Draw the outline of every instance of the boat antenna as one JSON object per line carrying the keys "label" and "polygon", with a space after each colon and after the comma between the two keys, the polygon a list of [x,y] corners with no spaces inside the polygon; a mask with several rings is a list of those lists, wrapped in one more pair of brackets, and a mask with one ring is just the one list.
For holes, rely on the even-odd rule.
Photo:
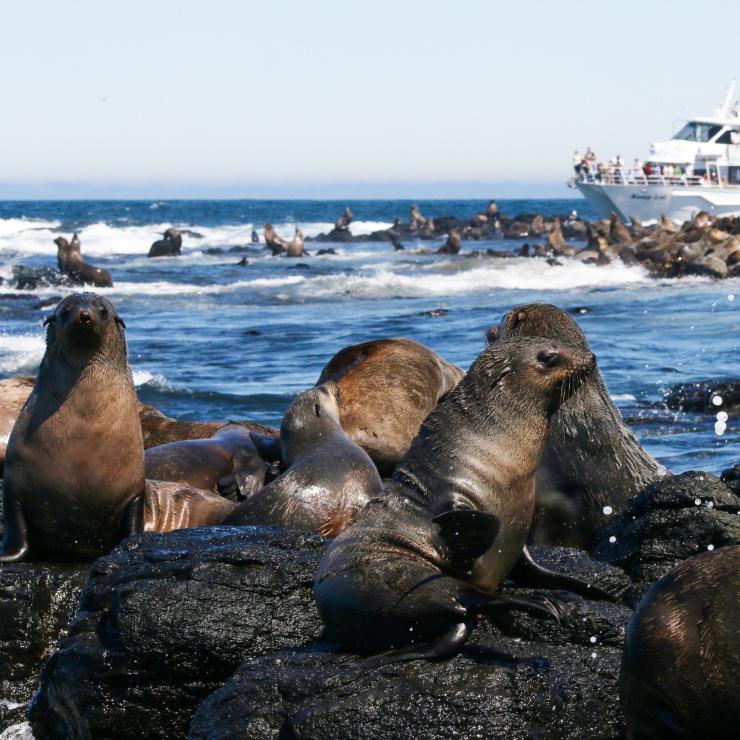
{"label": "boat antenna", "polygon": [[722,118],[727,118],[730,116],[733,106],[733,98],[735,93],[736,81],[737,80],[733,79],[727,89],[722,106],[719,111]]}

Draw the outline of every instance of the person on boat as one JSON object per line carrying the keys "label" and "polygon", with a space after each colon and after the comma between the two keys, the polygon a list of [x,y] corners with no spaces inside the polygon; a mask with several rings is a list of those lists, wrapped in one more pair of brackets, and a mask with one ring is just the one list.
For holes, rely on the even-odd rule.
{"label": "person on boat", "polygon": [[650,162],[646,162],[642,169],[645,176],[647,178],[651,177],[654,174],[652,165]]}
{"label": "person on boat", "polygon": [[635,158],[634,161],[632,171],[632,178],[634,182],[642,182],[644,178],[643,177],[643,165],[639,158]]}
{"label": "person on boat", "polygon": [[573,165],[576,176],[581,177],[581,173],[584,159],[581,156],[578,150],[575,150],[573,155],[572,160]]}

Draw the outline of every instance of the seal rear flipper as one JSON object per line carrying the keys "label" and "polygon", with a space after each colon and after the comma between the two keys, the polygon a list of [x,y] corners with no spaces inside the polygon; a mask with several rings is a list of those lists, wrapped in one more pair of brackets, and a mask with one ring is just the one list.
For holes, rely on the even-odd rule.
{"label": "seal rear flipper", "polygon": [[0,553],[0,563],[13,563],[25,560],[29,552],[29,544],[28,531],[26,519],[19,502],[4,492],[4,511],[5,521],[3,534],[2,549]]}
{"label": "seal rear flipper", "polygon": [[250,434],[251,439],[260,455],[263,459],[269,463],[278,461],[282,461],[282,450],[279,437],[272,437],[252,431]]}
{"label": "seal rear flipper", "polygon": [[523,611],[531,614],[536,617],[547,618],[553,618],[560,624],[560,612],[556,598],[550,598],[550,594],[536,594],[530,597],[513,597],[500,594],[489,594],[481,592],[468,591],[461,596],[461,601],[470,613],[489,617],[505,611]]}
{"label": "seal rear flipper", "polygon": [[394,663],[422,660],[443,660],[451,658],[459,653],[472,632],[472,625],[466,622],[460,622],[453,625],[448,632],[444,633],[434,640],[388,651],[363,660],[360,666],[364,669],[371,669]]}
{"label": "seal rear flipper", "polygon": [[144,531],[144,496],[138,496],[130,502],[125,512],[122,527],[123,533],[123,537],[127,537]]}
{"label": "seal rear flipper", "polygon": [[447,560],[453,568],[463,570],[470,570],[474,561],[491,548],[499,532],[500,521],[494,514],[468,509],[454,509],[436,516],[433,520],[439,527],[439,535],[444,543]]}
{"label": "seal rear flipper", "polygon": [[247,496],[242,495],[235,474],[232,473],[219,480],[216,487],[219,494],[226,499],[235,502],[243,501]]}
{"label": "seal rear flipper", "polygon": [[519,585],[525,585],[540,588],[562,589],[592,599],[616,602],[617,597],[594,585],[589,584],[577,578],[551,570],[536,563],[525,545],[520,559],[511,574],[512,579]]}

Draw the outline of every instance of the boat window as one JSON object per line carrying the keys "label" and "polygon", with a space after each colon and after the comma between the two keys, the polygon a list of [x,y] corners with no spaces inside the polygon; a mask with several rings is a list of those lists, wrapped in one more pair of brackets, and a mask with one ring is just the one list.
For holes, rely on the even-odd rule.
{"label": "boat window", "polygon": [[722,133],[714,143],[723,144],[736,144],[740,143],[740,132],[735,129],[727,129]]}
{"label": "boat window", "polygon": [[693,122],[688,122],[673,138],[676,140],[684,140],[704,143],[710,141],[721,130],[722,126]]}
{"label": "boat window", "polygon": [[740,185],[740,167],[728,167],[728,180],[729,184]]}

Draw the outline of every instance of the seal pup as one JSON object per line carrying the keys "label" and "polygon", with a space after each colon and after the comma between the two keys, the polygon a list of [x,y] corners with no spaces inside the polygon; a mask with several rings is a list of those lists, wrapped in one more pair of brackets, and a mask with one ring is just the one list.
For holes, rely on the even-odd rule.
{"label": "seal pup", "polygon": [[35,386],[13,428],[6,452],[4,497],[5,531],[0,562],[13,562],[44,553],[53,557],[92,558],[105,553],[125,535],[141,528],[141,498],[144,492],[144,454],[136,394],[127,358],[124,323],[109,300],[92,293],[79,293],[63,299],[47,321],[46,349]]}
{"label": "seal pup", "polygon": [[287,243],[277,235],[272,224],[266,223],[263,228],[264,234],[265,247],[270,250],[273,256],[275,256],[286,253],[287,249]]}
{"label": "seal pup", "polygon": [[[497,594],[503,581],[526,552],[526,540],[534,508],[534,477],[547,434],[550,415],[596,361],[592,353],[546,339],[514,338],[496,343],[483,351],[460,383],[432,411],[380,497],[369,502],[352,525],[327,547],[313,585],[319,611],[331,637],[346,647],[361,651],[398,650],[387,659],[443,658],[456,654],[469,636],[477,617],[508,609],[525,609],[537,614],[558,616],[555,598],[523,599]],[[553,580],[575,591],[588,592],[587,584],[548,571]]]}
{"label": "seal pup", "polygon": [[0,381],[0,474],[2,473],[8,440],[14,425],[28,397],[32,391],[36,380],[31,376],[14,376]]}
{"label": "seal pup", "polygon": [[382,475],[389,475],[406,452],[425,418],[443,396],[454,388],[464,375],[462,370],[446,361],[426,346],[407,338],[390,338],[369,341],[344,348],[331,358],[320,374],[317,385],[332,381],[337,383],[341,425],[351,439],[368,453]]}
{"label": "seal pup", "polygon": [[182,232],[174,227],[170,227],[164,233],[162,239],[154,242],[151,246],[147,256],[150,258],[166,256],[180,256],[182,245]]}
{"label": "seal pup", "polygon": [[92,285],[96,287],[112,287],[113,283],[110,273],[105,270],[86,263],[81,254],[81,246],[79,238],[75,232],[71,243],[65,237],[57,237],[54,241],[58,249],[57,258],[59,270],[71,279],[74,284],[81,285]]}
{"label": "seal pup", "polygon": [[628,625],[620,674],[620,693],[630,740],[665,740],[676,738],[691,740],[715,740],[737,736],[740,720],[740,546],[727,546],[694,557],[680,564],[651,587],[636,609]]}
{"label": "seal pup", "polygon": [[299,257],[308,256],[304,248],[304,239],[301,230],[296,227],[293,239],[287,244],[286,251],[286,256],[294,258]]}
{"label": "seal pup", "polygon": [[[537,477],[537,496],[534,522],[530,535],[531,543],[593,549],[607,518],[603,507],[610,507],[615,513],[631,498],[666,473],[665,469],[640,446],[611,400],[599,369],[595,365],[585,379],[554,415]],[[505,314],[499,326],[488,331],[488,342],[516,336],[536,336],[559,340],[583,351],[590,351],[587,339],[575,320],[564,311],[550,304],[526,304],[514,308]]]}
{"label": "seal pup", "polygon": [[234,508],[236,504],[215,493],[188,485],[174,482],[151,480],[147,479],[144,498],[143,521],[143,532],[168,532],[174,530],[219,524]]}
{"label": "seal pup", "polygon": [[260,456],[250,435],[250,429],[234,422],[223,426],[209,438],[179,441],[149,448],[144,452],[146,478],[154,480],[176,482],[190,485],[198,489],[217,491],[224,495],[245,498],[259,490],[265,484],[269,466]]}
{"label": "seal pup", "polygon": [[337,389],[332,382],[302,392],[286,411],[280,430],[281,457],[288,470],[245,501],[225,520],[224,524],[272,524],[319,533],[330,538],[346,528],[363,505],[382,490],[382,482],[372,461],[365,452],[350,439],[340,425]]}

